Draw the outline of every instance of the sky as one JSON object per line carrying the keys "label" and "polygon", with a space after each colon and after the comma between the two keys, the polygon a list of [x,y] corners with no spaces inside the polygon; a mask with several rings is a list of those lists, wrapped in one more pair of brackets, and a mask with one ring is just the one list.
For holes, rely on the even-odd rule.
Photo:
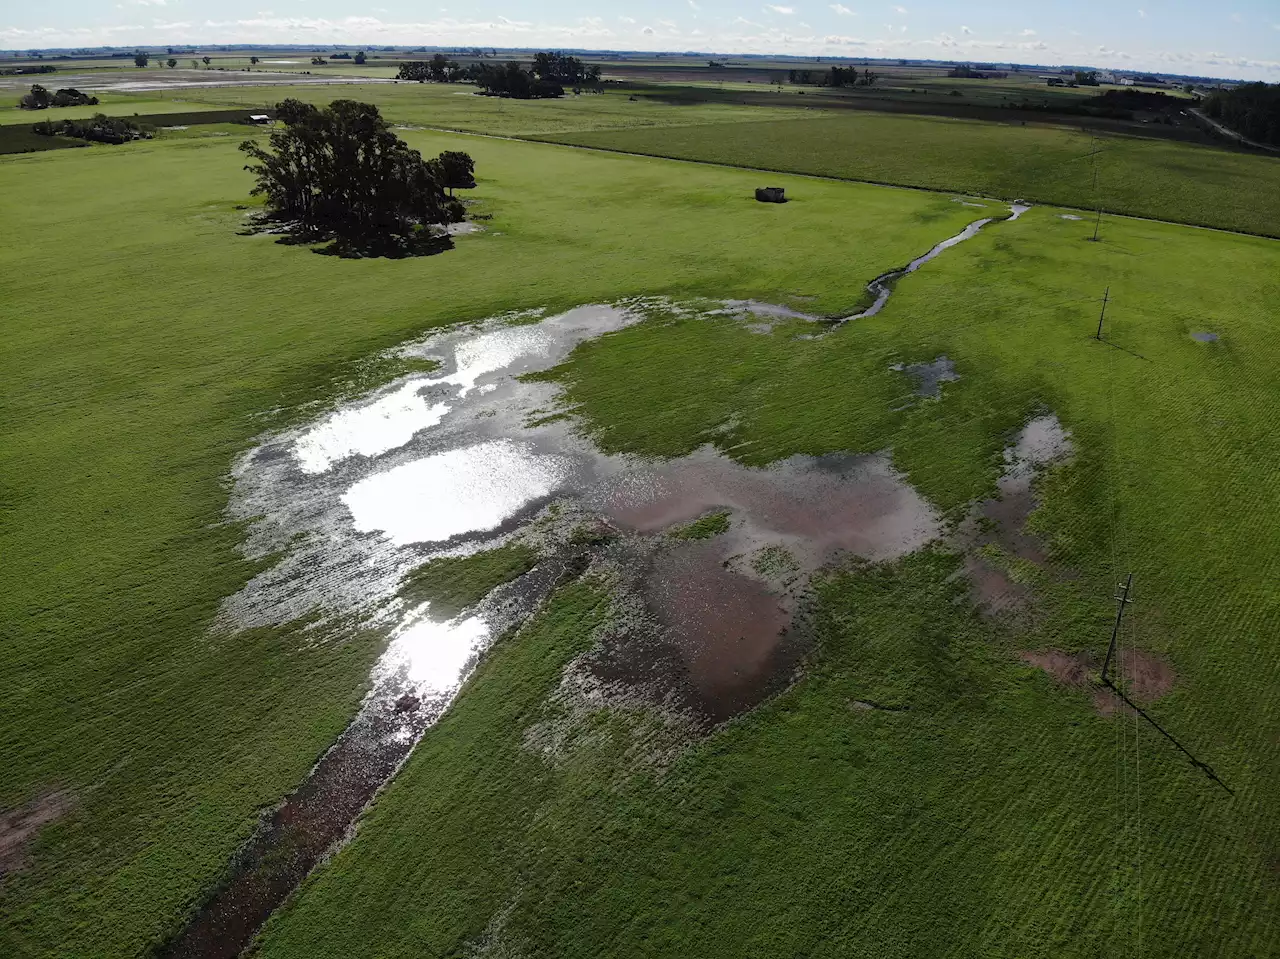
{"label": "sky", "polygon": [[525,47],[912,58],[1086,65],[1132,71],[1152,71],[1280,82],[1280,0],[1222,0],[1221,5],[1187,0],[1072,0],[1055,4],[992,0],[988,2],[828,0],[493,0],[206,0],[50,0],[44,3],[7,3],[0,15],[0,48],[21,49],[61,46],[275,43]]}

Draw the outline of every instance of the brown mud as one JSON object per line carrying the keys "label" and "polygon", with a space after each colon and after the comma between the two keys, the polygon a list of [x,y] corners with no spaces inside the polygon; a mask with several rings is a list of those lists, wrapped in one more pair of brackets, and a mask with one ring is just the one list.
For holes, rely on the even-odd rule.
{"label": "brown mud", "polygon": [[64,789],[44,793],[22,807],[0,814],[0,880],[6,875],[22,868],[26,863],[26,852],[42,827],[60,818],[68,812],[74,803],[74,797]]}
{"label": "brown mud", "polygon": [[[1037,651],[1025,651],[1018,654],[1019,659],[1045,672],[1058,684],[1072,688],[1090,691],[1095,708],[1099,715],[1110,716],[1119,711],[1129,709],[1113,691],[1102,684],[1100,676],[1101,663],[1090,653],[1069,654],[1059,650],[1050,649]],[[1176,673],[1169,662],[1157,654],[1137,649],[1122,649],[1113,660],[1114,682],[1132,701],[1144,705],[1155,701],[1171,691],[1176,681]]]}
{"label": "brown mud", "polygon": [[635,471],[604,490],[598,505],[612,523],[635,534],[661,534],[718,508],[730,512],[729,530],[706,541],[661,543],[647,554],[633,583],[651,617],[653,629],[633,628],[616,641],[603,643],[591,667],[595,677],[607,685],[632,687],[653,700],[688,710],[703,728],[739,715],[788,685],[812,644],[797,619],[811,574],[846,555],[874,561],[892,559],[916,550],[941,534],[941,517],[881,456],[794,457],[768,468],[747,468],[706,447],[685,458]]}

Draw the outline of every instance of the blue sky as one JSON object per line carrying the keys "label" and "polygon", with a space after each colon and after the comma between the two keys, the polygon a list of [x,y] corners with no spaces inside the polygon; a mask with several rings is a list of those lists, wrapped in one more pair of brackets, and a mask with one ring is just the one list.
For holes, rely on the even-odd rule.
{"label": "blue sky", "polygon": [[17,49],[43,46],[232,43],[319,43],[580,47],[592,49],[677,50],[990,60],[1041,63],[1082,63],[1129,70],[1148,70],[1280,81],[1280,0],[1228,0],[1215,4],[1185,0],[1072,0],[1054,5],[1003,0],[981,3],[830,0],[591,0],[424,0],[54,0],[44,3],[11,3],[0,15],[0,47]]}

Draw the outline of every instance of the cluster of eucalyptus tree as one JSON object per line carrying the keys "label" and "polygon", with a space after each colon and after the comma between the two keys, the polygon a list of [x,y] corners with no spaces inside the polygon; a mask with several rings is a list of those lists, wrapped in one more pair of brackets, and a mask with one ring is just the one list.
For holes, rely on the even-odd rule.
{"label": "cluster of eucalyptus tree", "polygon": [[474,165],[467,155],[451,153],[428,161],[396,135],[374,105],[339,99],[323,109],[295,100],[285,100],[276,109],[277,126],[266,145],[250,139],[239,146],[253,161],[245,167],[257,178],[251,194],[265,197],[266,215],[269,220],[288,223],[295,238],[306,240],[335,239],[342,250],[392,252],[426,251],[447,247],[447,243],[433,242],[430,227],[463,220],[463,204],[445,191],[475,186]]}

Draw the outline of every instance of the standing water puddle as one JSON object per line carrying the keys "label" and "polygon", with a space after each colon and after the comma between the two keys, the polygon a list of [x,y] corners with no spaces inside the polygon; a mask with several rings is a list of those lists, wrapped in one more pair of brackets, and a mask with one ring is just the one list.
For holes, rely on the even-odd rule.
{"label": "standing water puddle", "polygon": [[1024,528],[1037,504],[1033,488],[1033,481],[1045,468],[1070,456],[1073,449],[1069,434],[1053,413],[1032,418],[1024,425],[1014,443],[1004,451],[1005,468],[997,482],[998,496],[977,503],[957,531],[956,540],[965,552],[965,568],[979,605],[990,612],[999,612],[1025,604],[1030,596],[1030,589],[981,554],[984,548],[997,551],[1008,559],[1042,568],[1047,564],[1048,557],[1040,540]]}
{"label": "standing water puddle", "polygon": [[[404,348],[405,356],[439,361],[437,373],[410,376],[305,428],[267,438],[236,465],[229,513],[249,529],[244,550],[251,559],[281,558],[223,604],[218,628],[228,631],[290,622],[305,616],[358,622],[388,631],[391,640],[371,674],[371,688],[355,720],[233,860],[225,880],[163,955],[229,957],[239,955],[273,911],[327,852],[343,840],[355,819],[449,704],[494,638],[522,623],[562,578],[566,563],[552,558],[492,593],[470,614],[443,624],[430,617],[428,604],[410,607],[396,595],[405,575],[431,557],[467,554],[503,543],[556,501],[563,516],[608,523],[625,533],[618,555],[633,554],[632,585],[648,614],[630,633],[602,646],[593,666],[599,679],[648,691],[711,724],[750,708],[787,683],[806,646],[789,631],[809,574],[844,554],[885,561],[915,550],[940,535],[940,518],[881,455],[796,457],[763,470],[745,467],[708,448],[663,464],[604,454],[549,413],[557,408],[559,387],[516,377],[558,366],[579,343],[642,320],[647,304],[638,301],[620,306],[587,306],[531,324],[538,314],[513,316],[438,334]],[[885,305],[894,282],[991,223],[985,218],[868,286],[875,302],[848,320],[874,315]],[[706,541],[677,540],[662,533],[713,509],[729,511],[729,531]],[[780,308],[747,304],[772,315],[802,316]]]}

